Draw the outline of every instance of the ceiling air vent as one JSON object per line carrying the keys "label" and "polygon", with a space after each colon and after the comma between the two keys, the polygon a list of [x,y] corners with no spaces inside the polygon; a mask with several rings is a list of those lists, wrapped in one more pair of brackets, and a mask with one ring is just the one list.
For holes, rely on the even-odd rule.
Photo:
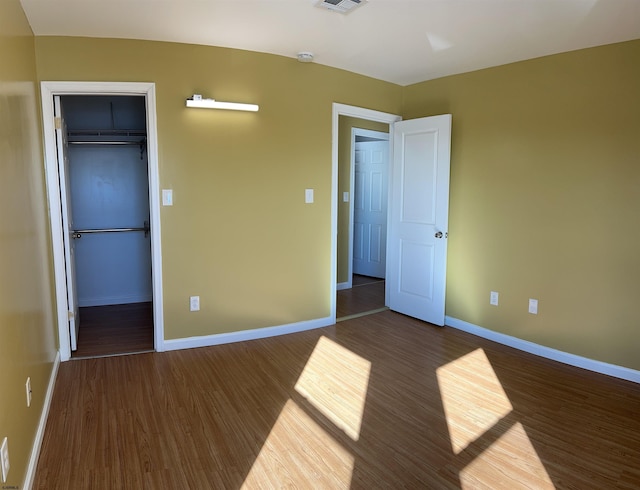
{"label": "ceiling air vent", "polygon": [[316,3],[316,6],[322,8],[345,14],[349,13],[358,7],[365,4],[368,0],[321,0]]}

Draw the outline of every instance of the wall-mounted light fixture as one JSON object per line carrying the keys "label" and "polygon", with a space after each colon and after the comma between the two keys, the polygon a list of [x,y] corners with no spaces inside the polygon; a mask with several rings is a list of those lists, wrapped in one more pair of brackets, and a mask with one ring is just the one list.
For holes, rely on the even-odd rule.
{"label": "wall-mounted light fixture", "polygon": [[251,104],[228,102],[222,102],[211,99],[202,98],[202,95],[194,94],[191,98],[186,100],[186,106],[189,107],[199,108],[222,109],[230,110],[251,111],[255,112],[259,110],[259,106],[255,104]]}

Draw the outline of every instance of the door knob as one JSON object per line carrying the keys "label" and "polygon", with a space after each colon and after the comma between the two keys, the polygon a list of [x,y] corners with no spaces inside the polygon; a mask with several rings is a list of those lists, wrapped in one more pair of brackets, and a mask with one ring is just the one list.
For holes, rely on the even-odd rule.
{"label": "door knob", "polygon": [[435,238],[441,238],[443,237],[443,233],[439,231],[435,233]]}

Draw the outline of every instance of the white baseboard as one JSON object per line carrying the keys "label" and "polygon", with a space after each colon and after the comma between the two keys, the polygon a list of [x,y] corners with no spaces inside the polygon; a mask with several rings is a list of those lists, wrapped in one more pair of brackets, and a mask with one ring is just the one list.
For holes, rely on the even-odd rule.
{"label": "white baseboard", "polygon": [[337,283],[336,290],[341,290],[348,289],[352,287],[349,281],[346,282],[341,283]]}
{"label": "white baseboard", "polygon": [[152,294],[133,294],[133,295],[86,298],[78,298],[78,306],[81,307],[104,306],[109,305],[130,304],[135,303],[150,302],[154,299]]}
{"label": "white baseboard", "polygon": [[24,482],[22,488],[25,490],[30,490],[33,484],[39,456],[49,412],[58,370],[60,363],[60,352],[58,351],[55,358],[52,369],[49,381],[39,422],[31,452],[26,473]]}
{"label": "white baseboard", "polygon": [[277,326],[210,335],[167,340],[164,340],[163,347],[165,351],[202,347],[271,337],[314,329],[329,326],[335,323],[331,316],[323,318],[300,322]]}
{"label": "white baseboard", "polygon": [[637,383],[640,383],[640,371],[599,361],[568,353],[487,329],[446,315],[445,320],[446,325],[510,347],[542,357],[598,373],[603,374]]}

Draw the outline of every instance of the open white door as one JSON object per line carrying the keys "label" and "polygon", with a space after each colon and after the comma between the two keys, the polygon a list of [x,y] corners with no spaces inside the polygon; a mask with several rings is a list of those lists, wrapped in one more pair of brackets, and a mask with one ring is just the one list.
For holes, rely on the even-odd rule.
{"label": "open white door", "polygon": [[69,327],[71,350],[75,351],[77,347],[79,316],[75,278],[74,240],[73,221],[70,203],[69,164],[67,145],[67,131],[62,112],[60,96],[54,96],[54,113],[56,120],[56,139],[61,199],[61,207],[63,227],[63,242],[65,262]]}
{"label": "open white door", "polygon": [[385,278],[386,268],[386,250],[387,228],[388,154],[389,150],[388,141],[368,141],[355,143],[354,156],[354,189],[353,196],[354,204],[353,233],[354,237],[353,254],[353,273],[378,278]]}
{"label": "open white door", "polygon": [[393,163],[391,179],[391,194],[389,202],[389,224],[387,267],[387,284],[390,309],[438,325],[444,326],[449,188],[451,124],[451,115],[436,116],[398,122],[393,124]]}

